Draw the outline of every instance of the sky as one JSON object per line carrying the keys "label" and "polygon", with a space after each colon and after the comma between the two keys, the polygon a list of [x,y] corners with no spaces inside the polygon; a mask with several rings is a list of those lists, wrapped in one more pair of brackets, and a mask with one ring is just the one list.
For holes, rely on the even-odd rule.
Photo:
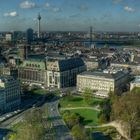
{"label": "sky", "polygon": [[41,30],[44,31],[88,31],[91,25],[95,31],[140,31],[140,0],[0,0],[0,31],[12,31],[19,30],[24,31],[30,28],[37,30],[37,17],[39,12],[42,18],[41,21]]}

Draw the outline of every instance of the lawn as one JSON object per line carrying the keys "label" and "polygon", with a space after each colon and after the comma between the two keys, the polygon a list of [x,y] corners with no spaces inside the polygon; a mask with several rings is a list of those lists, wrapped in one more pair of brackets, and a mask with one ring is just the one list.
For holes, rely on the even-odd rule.
{"label": "lawn", "polygon": [[[61,97],[60,103],[60,107],[63,108],[76,107],[74,108],[79,107],[95,107],[93,106],[100,105],[98,104],[104,100],[102,99],[100,99],[93,97],[93,103],[90,105],[84,101],[84,100],[82,96],[67,96],[62,98]],[[83,116],[84,120],[83,124],[86,125],[97,125],[98,123],[98,114],[99,112],[95,110],[91,109],[73,109],[68,111],[71,111],[69,112],[78,113],[82,118]]]}
{"label": "lawn", "polygon": [[42,95],[47,93],[47,91],[43,89],[33,89],[35,90],[31,90],[32,95],[33,94]]}
{"label": "lawn", "polygon": [[65,96],[67,97],[63,97],[60,101],[60,105],[63,109],[64,106],[65,108],[70,107],[85,107],[98,105],[101,101],[102,102],[103,99],[100,99],[93,97],[93,101],[92,105],[87,104],[84,100],[83,97],[79,96]]}
{"label": "lawn", "polygon": [[73,113],[78,113],[80,116],[84,118],[83,124],[86,125],[97,125],[98,123],[98,113],[100,112],[90,109],[76,109],[69,111]]}

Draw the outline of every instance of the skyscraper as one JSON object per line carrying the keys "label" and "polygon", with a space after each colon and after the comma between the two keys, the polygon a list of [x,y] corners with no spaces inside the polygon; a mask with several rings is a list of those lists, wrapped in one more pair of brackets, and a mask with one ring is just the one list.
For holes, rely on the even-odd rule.
{"label": "skyscraper", "polygon": [[38,18],[38,38],[40,38],[40,23],[41,17],[39,13]]}
{"label": "skyscraper", "polygon": [[32,43],[33,39],[33,29],[29,28],[30,29],[27,29],[26,33],[27,43],[30,44]]}

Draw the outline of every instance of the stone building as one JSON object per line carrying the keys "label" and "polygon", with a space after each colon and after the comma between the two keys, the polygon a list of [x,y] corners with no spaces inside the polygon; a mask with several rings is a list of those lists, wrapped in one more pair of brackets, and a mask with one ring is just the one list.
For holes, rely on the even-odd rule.
{"label": "stone building", "polygon": [[80,58],[71,58],[67,59],[61,60],[56,60],[48,61],[47,64],[47,83],[48,87],[64,88],[67,87],[75,86],[76,84],[76,78],[77,74],[78,74],[86,70],[86,67],[82,59]]}
{"label": "stone building", "polygon": [[98,59],[84,59],[84,62],[87,68],[87,70],[91,70],[96,69],[99,67],[99,63]]}
{"label": "stone building", "polygon": [[77,78],[77,90],[81,92],[82,92],[87,88],[91,89],[92,90],[97,91],[93,94],[96,94],[100,96],[104,96],[107,97],[109,92],[111,91],[113,92],[117,92],[119,91],[120,93],[120,89],[125,85],[128,78],[129,73],[127,72],[121,71],[114,73],[106,73],[100,72],[94,71],[96,72],[84,72],[78,75]]}
{"label": "stone building", "polygon": [[18,71],[18,75],[19,79],[23,82],[25,82],[30,84],[30,83],[34,84],[38,84],[43,85],[47,83],[47,74],[46,65],[45,61],[41,60],[25,60],[19,67]]}

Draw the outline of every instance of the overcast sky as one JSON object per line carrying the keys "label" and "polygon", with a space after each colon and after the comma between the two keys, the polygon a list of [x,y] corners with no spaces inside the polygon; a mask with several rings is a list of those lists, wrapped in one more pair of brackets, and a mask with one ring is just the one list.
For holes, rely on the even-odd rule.
{"label": "overcast sky", "polygon": [[94,29],[100,31],[140,31],[140,0],[0,0],[0,31],[24,30],[28,28],[33,28],[35,31],[37,28],[37,16],[39,12],[42,18],[41,21],[41,30],[49,31],[53,30],[66,31],[64,30],[71,31],[84,31],[89,30],[89,26],[93,26]]}

